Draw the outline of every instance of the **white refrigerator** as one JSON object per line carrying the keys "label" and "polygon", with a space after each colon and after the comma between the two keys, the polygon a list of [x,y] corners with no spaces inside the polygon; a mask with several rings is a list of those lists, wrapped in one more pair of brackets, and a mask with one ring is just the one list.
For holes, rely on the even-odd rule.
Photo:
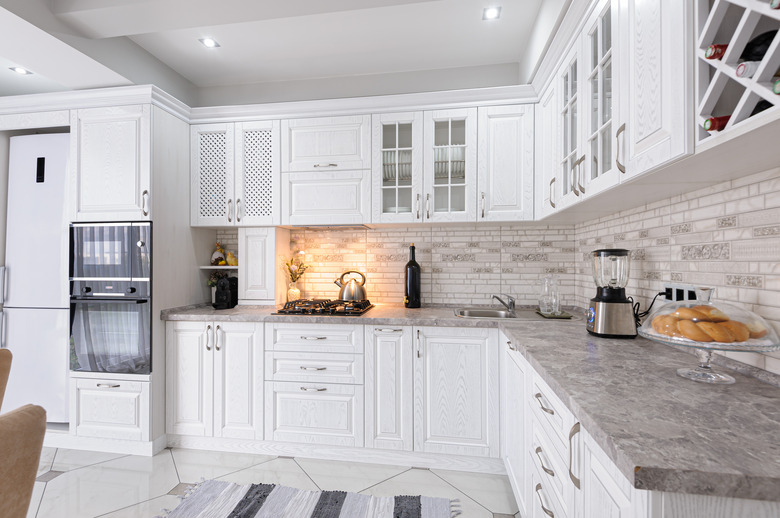
{"label": "white refrigerator", "polygon": [[67,197],[67,169],[70,138],[68,134],[41,134],[10,138],[5,264],[2,294],[2,330],[0,334],[0,346],[11,350],[13,357],[9,379],[2,407],[3,413],[28,403],[40,405],[46,410],[48,422],[68,422],[69,336],[69,284],[68,280],[69,236],[65,201]]}

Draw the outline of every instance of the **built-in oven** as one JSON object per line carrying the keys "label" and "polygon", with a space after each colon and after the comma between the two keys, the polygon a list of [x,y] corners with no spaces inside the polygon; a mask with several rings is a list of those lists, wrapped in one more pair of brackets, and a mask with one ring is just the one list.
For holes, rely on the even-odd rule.
{"label": "built-in oven", "polygon": [[141,374],[149,374],[152,368],[151,353],[151,225],[148,221],[147,222],[107,223],[72,224],[70,231],[70,344],[71,348],[70,363],[72,371]]}

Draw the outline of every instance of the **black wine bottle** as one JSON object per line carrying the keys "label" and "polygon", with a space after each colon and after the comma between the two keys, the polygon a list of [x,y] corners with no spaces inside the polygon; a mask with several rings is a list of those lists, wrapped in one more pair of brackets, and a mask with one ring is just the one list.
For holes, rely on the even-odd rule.
{"label": "black wine bottle", "polygon": [[408,308],[421,308],[421,270],[419,265],[415,259],[415,247],[413,243],[410,246],[410,260],[406,263],[405,270],[405,292],[404,305]]}

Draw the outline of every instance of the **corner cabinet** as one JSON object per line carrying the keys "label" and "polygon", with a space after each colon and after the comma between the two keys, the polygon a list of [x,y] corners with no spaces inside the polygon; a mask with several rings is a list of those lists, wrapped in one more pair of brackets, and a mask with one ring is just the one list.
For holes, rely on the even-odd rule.
{"label": "corner cabinet", "polygon": [[498,412],[499,376],[498,329],[474,328],[456,328],[414,327],[414,450],[419,452],[469,455],[499,458],[499,419]]}
{"label": "corner cabinet", "polygon": [[528,409],[524,395],[529,392],[529,368],[515,346],[503,333],[499,333],[499,348],[502,352],[501,365],[501,414],[503,418],[501,422],[501,455],[521,516],[526,516],[530,473],[531,468],[528,457],[526,443],[530,426]]}
{"label": "corner cabinet", "polygon": [[191,125],[191,226],[245,226],[278,225],[280,220],[279,125],[279,121],[261,121],[257,122]]}
{"label": "corner cabinet", "polygon": [[167,433],[207,437],[219,437],[243,439],[263,439],[263,341],[262,324],[231,322],[179,322],[167,322],[166,350],[166,397]]}
{"label": "corner cabinet", "polygon": [[621,181],[638,176],[672,162],[693,152],[695,127],[694,116],[693,10],[695,2],[672,0],[620,0],[619,37],[621,51],[619,76],[620,86],[620,118],[614,122],[618,125],[618,158],[626,170]]}
{"label": "corner cabinet", "polygon": [[534,220],[534,105],[524,105],[486,107],[478,109],[478,208],[477,221],[505,221]]}
{"label": "corner cabinet", "polygon": [[151,220],[151,104],[72,110],[71,115],[71,128],[72,136],[71,162],[74,173],[71,177],[71,194],[74,204],[73,221],[126,221]]}
{"label": "corner cabinet", "polygon": [[535,108],[535,179],[535,199],[534,210],[536,219],[541,219],[556,212],[560,199],[560,182],[557,175],[558,171],[558,147],[560,134],[556,83],[552,83],[543,91]]}

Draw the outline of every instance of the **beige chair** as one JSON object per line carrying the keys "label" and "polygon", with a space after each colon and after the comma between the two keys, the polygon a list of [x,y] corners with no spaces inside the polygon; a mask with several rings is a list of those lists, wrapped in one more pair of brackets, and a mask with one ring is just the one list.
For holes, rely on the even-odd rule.
{"label": "beige chair", "polygon": [[11,350],[6,349],[0,349],[0,411],[2,408],[2,404],[5,390],[9,376],[12,356]]}
{"label": "beige chair", "polygon": [[[46,427],[46,412],[42,407],[35,405],[27,405],[0,415],[0,518],[25,518],[28,510],[37,473]],[[12,356],[9,350],[0,348],[0,406],[3,398],[10,370]]]}

